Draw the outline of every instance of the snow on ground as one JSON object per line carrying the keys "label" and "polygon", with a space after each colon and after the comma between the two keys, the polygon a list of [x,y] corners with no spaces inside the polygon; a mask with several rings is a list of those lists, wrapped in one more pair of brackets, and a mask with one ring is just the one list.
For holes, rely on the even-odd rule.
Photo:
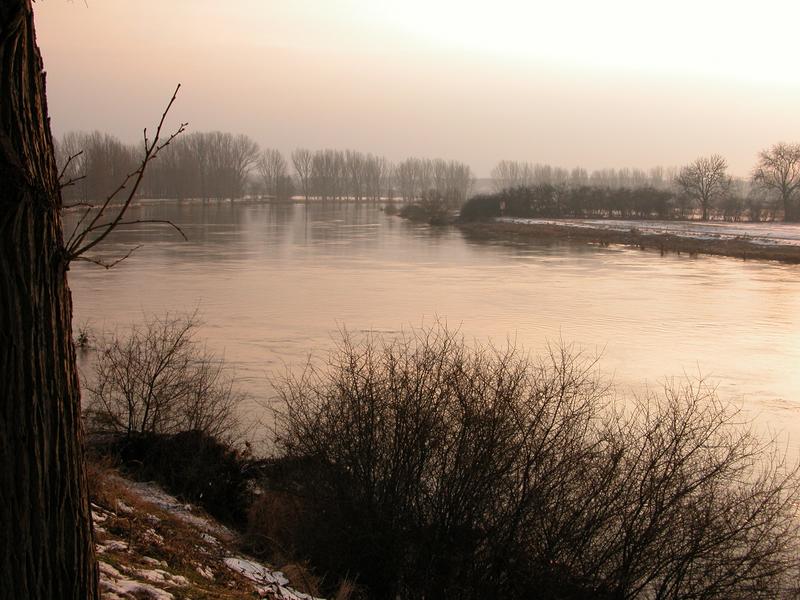
{"label": "snow on ground", "polygon": [[239,573],[257,584],[259,593],[263,596],[272,595],[283,600],[318,600],[307,594],[295,591],[288,587],[289,582],[281,571],[272,571],[261,564],[241,557],[228,557],[224,561],[229,568]]}
{"label": "snow on ground", "polygon": [[[216,590],[215,598],[266,598],[276,600],[318,600],[291,587],[288,579],[283,573],[238,553],[235,533],[150,483],[133,482],[111,474],[120,490],[117,497],[100,505],[92,503],[100,578],[101,597],[105,600],[170,600],[195,597],[195,592]],[[148,556],[151,552],[165,560]]]}
{"label": "snow on ground", "polygon": [[742,239],[754,244],[773,245],[800,246],[800,225],[780,223],[748,223],[636,220],[570,219],[550,219],[501,217],[496,220],[500,222],[523,224],[558,225],[562,226],[626,232],[636,228],[640,233],[653,235],[666,234],[689,238],[713,240]]}
{"label": "snow on ground", "polygon": [[165,492],[151,482],[137,482],[131,481],[126,483],[131,491],[135,492],[143,501],[153,504],[183,521],[198,528],[202,531],[216,535],[226,540],[231,540],[236,536],[230,529],[203,516],[196,514],[190,504],[180,502],[173,496]]}
{"label": "snow on ground", "polygon": [[137,581],[126,576],[109,564],[99,560],[98,566],[100,573],[100,585],[101,597],[105,600],[119,600],[131,598],[146,598],[150,600],[173,600],[175,595],[165,590],[145,582]]}

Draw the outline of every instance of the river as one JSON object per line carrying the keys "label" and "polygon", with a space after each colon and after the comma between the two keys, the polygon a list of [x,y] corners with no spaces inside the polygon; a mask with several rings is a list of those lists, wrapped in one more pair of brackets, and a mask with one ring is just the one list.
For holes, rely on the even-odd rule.
{"label": "river", "polygon": [[[800,445],[800,266],[712,257],[661,256],[657,253],[618,247],[601,248],[564,242],[493,243],[468,241],[459,231],[411,224],[367,204],[285,205],[164,201],[139,203],[130,209],[131,219],[171,219],[187,233],[188,243],[166,226],[140,225],[115,232],[99,254],[108,259],[123,255],[132,244],[143,246],[110,272],[89,263],[75,263],[70,271],[75,323],[97,332],[124,326],[147,314],[198,309],[203,319],[202,337],[235,368],[240,385],[254,401],[271,398],[270,377],[303,365],[309,356],[324,357],[342,326],[354,332],[369,330],[388,333],[440,319],[472,339],[504,344],[508,338],[534,352],[559,339],[600,358],[599,366],[614,382],[619,395],[660,388],[667,378],[701,375],[716,386],[720,395],[741,405],[760,427],[789,434],[792,447]],[[65,216],[66,232],[75,224],[76,212]]]}

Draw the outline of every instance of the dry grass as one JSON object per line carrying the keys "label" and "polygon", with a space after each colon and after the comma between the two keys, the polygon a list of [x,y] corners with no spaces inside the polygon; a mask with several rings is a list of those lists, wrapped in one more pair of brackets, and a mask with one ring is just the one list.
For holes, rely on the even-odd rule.
{"label": "dry grass", "polygon": [[301,500],[292,494],[278,491],[265,491],[256,498],[248,512],[248,522],[245,534],[245,543],[248,549],[259,556],[266,556],[275,563],[291,563],[295,560],[298,544],[297,533],[303,520],[302,515],[303,509]]}
{"label": "dry grass", "polygon": [[299,563],[289,563],[282,566],[280,570],[293,584],[295,590],[317,597],[321,594],[320,589],[321,579],[313,574],[307,564]]}
{"label": "dry grass", "polygon": [[[236,537],[228,538],[214,529],[212,534],[145,499],[116,471],[107,463],[94,461],[89,463],[87,469],[95,523],[95,537],[99,560],[110,565],[132,579],[141,579],[136,573],[158,569],[186,579],[189,585],[163,587],[177,599],[190,598],[197,600],[236,600],[255,597],[253,583],[225,565],[224,558],[241,554]],[[318,582],[302,565],[289,565],[291,573],[285,575],[301,590],[316,591]],[[214,521],[199,510],[192,509],[192,516]]]}
{"label": "dry grass", "polygon": [[355,600],[364,597],[364,591],[348,579],[344,579],[340,584],[336,594],[333,600]]}

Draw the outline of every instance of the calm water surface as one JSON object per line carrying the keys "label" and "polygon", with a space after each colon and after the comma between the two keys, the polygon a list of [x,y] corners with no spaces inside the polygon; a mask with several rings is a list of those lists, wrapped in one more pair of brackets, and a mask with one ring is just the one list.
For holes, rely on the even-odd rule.
{"label": "calm water surface", "polygon": [[[272,395],[267,376],[304,363],[310,353],[323,356],[338,328],[389,332],[441,318],[476,340],[504,343],[509,336],[532,351],[559,339],[601,356],[601,369],[613,377],[620,394],[662,385],[666,377],[699,374],[716,383],[720,394],[741,404],[763,426],[789,433],[793,447],[800,444],[800,267],[727,258],[668,256],[622,248],[601,248],[565,243],[492,243],[471,241],[456,230],[415,226],[366,205],[324,206],[162,202],[145,203],[132,209],[132,217],[170,219],[179,224],[190,238],[187,243],[163,226],[144,226],[122,231],[101,252],[109,258],[122,254],[130,244],[144,244],[138,252],[110,272],[86,263],[75,264],[70,273],[76,324],[87,324],[96,331],[126,325],[148,313],[199,309],[205,322],[202,333],[209,345],[234,365],[242,385],[253,398],[264,399]],[[65,225],[69,232],[76,215],[68,215]]]}

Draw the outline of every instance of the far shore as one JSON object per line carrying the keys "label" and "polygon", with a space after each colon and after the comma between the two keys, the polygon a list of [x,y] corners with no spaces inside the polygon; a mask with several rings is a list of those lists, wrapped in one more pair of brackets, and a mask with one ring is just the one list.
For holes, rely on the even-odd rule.
{"label": "far shore", "polygon": [[662,254],[669,253],[696,255],[711,255],[726,256],[746,260],[766,260],[800,265],[800,246],[795,245],[755,243],[744,238],[716,239],[704,239],[668,234],[643,233],[634,229],[626,231],[613,230],[594,227],[576,227],[551,223],[520,223],[496,221],[480,221],[456,224],[469,238],[487,240],[564,240],[601,246],[620,245],[658,252]]}

